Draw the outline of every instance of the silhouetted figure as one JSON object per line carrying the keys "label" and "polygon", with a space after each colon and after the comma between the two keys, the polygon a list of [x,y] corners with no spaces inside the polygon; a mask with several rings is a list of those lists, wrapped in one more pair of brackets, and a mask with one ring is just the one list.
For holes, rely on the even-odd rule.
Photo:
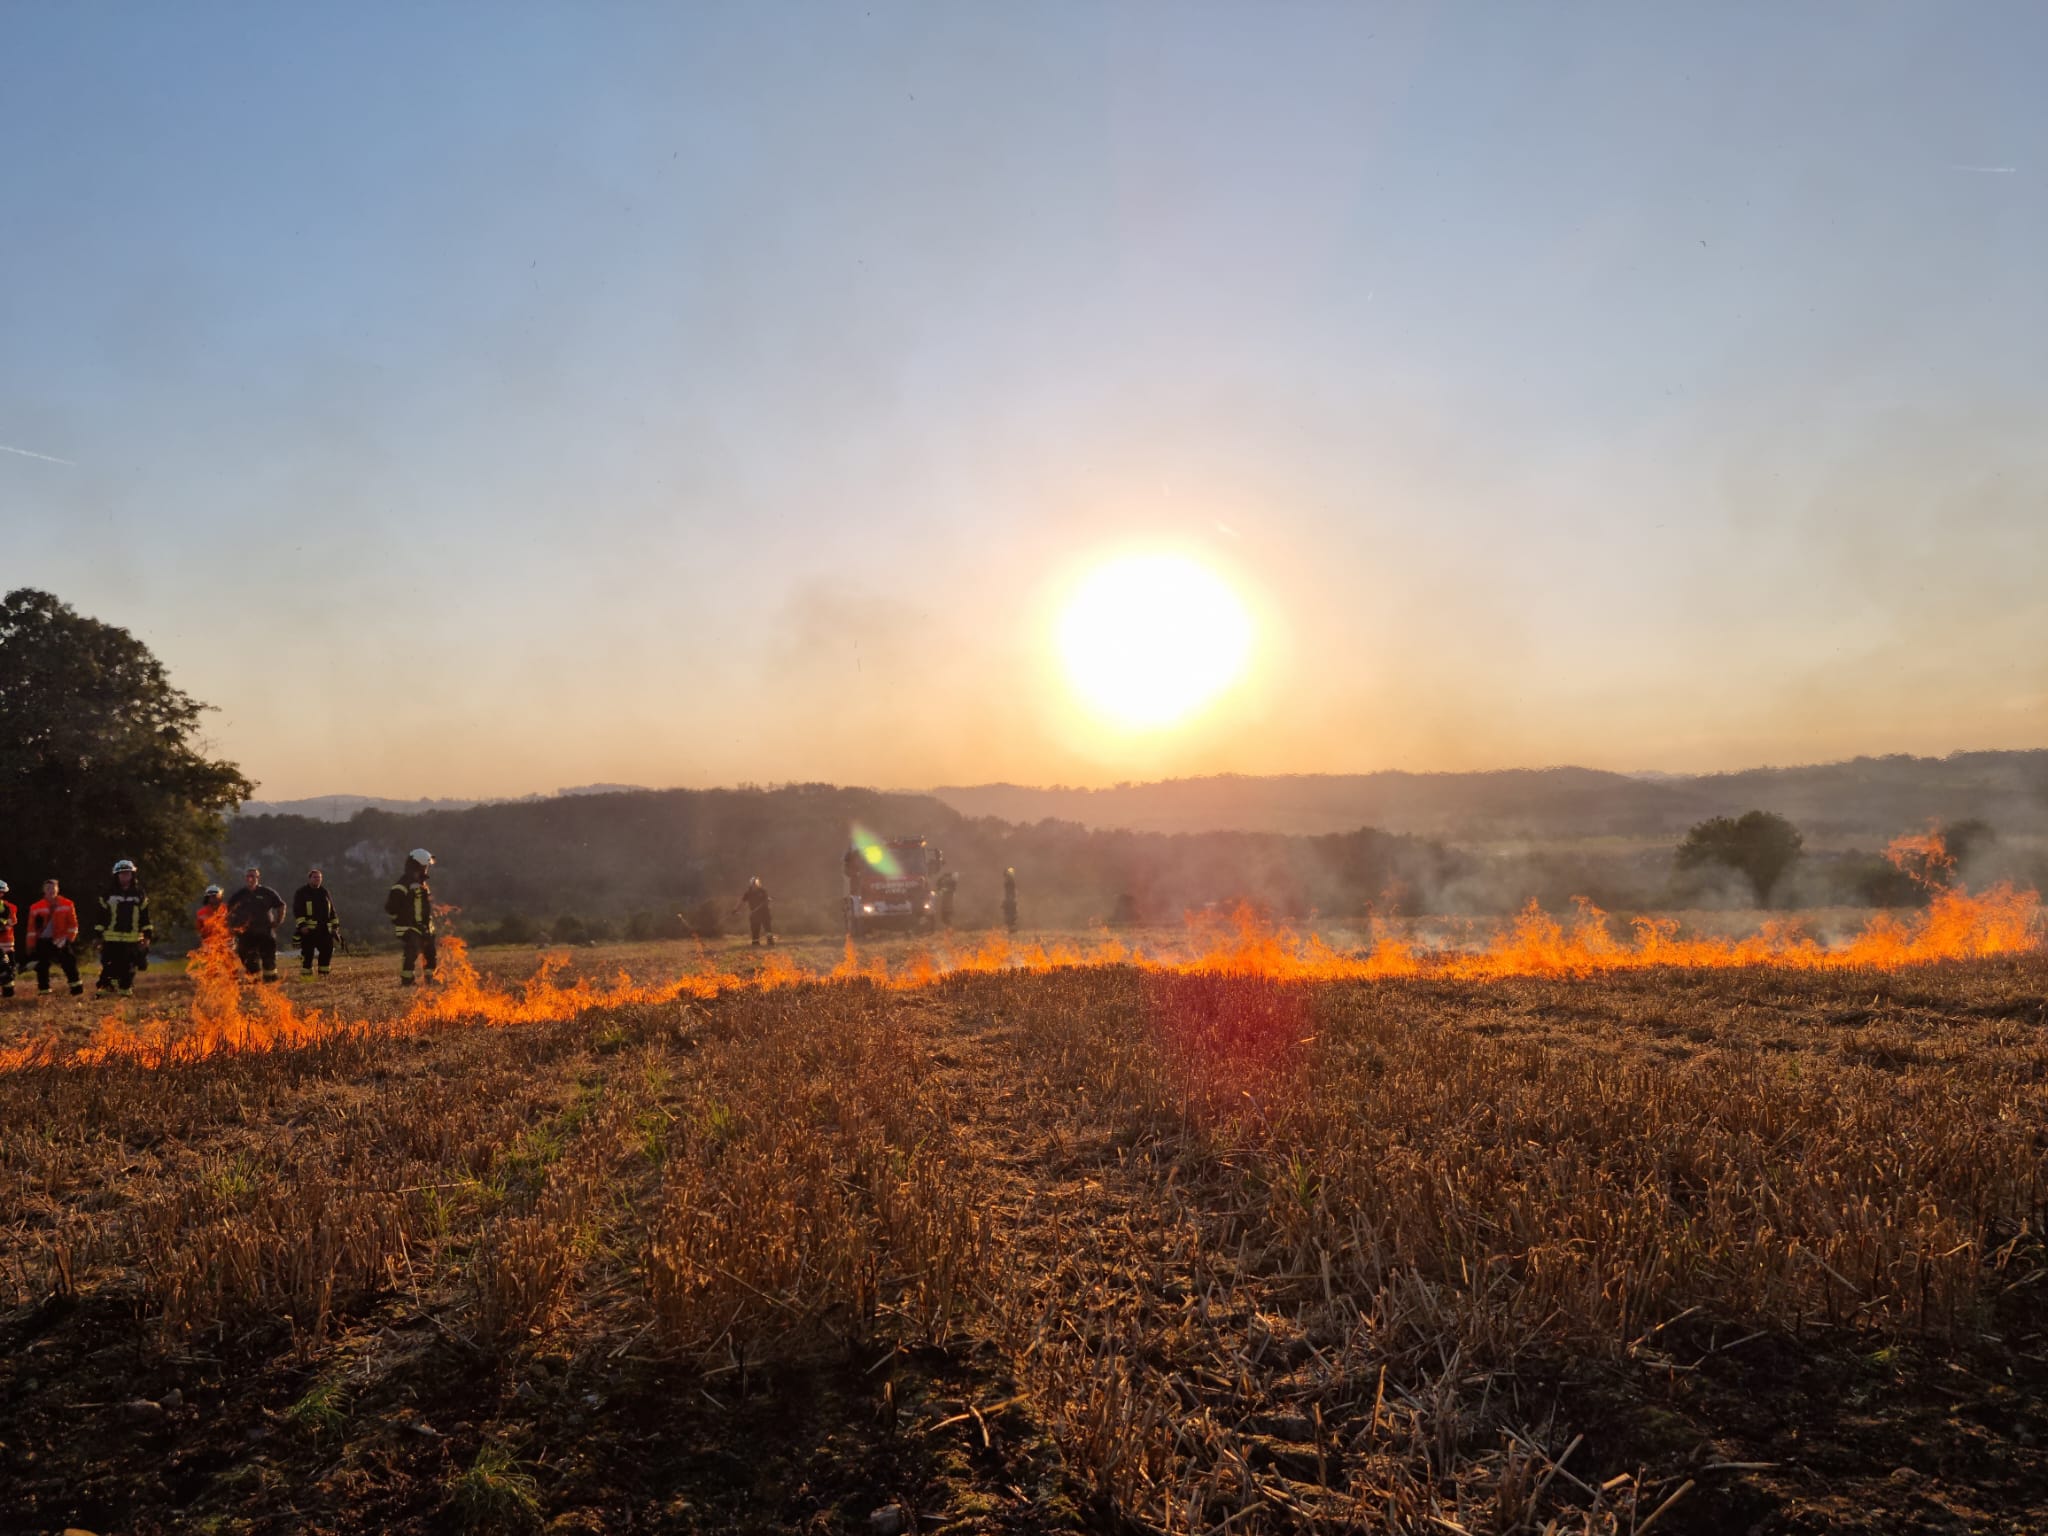
{"label": "silhouetted figure", "polygon": [[757,948],[765,937],[768,945],[773,948],[775,939],[772,927],[771,900],[760,878],[756,876],[752,878],[732,909],[736,913],[743,904],[747,909],[751,944]]}

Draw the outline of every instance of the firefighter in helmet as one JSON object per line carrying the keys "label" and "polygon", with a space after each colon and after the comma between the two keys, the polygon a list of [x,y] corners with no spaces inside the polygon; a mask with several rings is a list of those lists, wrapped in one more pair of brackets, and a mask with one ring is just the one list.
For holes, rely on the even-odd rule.
{"label": "firefighter in helmet", "polygon": [[771,900],[759,876],[754,876],[732,908],[735,913],[744,905],[747,909],[751,944],[757,948],[765,935],[768,946],[775,946],[775,938],[772,927]]}
{"label": "firefighter in helmet", "polygon": [[1018,913],[1015,869],[1011,867],[1005,869],[1003,880],[1002,912],[1008,930],[1014,933],[1018,926]]}
{"label": "firefighter in helmet", "polygon": [[6,881],[0,879],[0,998],[14,997],[14,980],[20,965],[17,949],[17,934],[18,914],[16,908],[9,899],[9,887]]}
{"label": "firefighter in helmet", "polygon": [[100,944],[101,969],[97,982],[97,992],[132,993],[135,972],[141,968],[153,935],[148,898],[143,889],[135,863],[123,857],[113,865],[111,886],[100,900],[100,912],[95,932]]}
{"label": "firefighter in helmet", "polygon": [[400,985],[413,986],[418,965],[424,961],[424,983],[434,983],[437,961],[435,920],[429,874],[436,860],[424,847],[410,851],[400,880],[391,887],[384,906],[403,949]]}
{"label": "firefighter in helmet", "polygon": [[217,884],[209,884],[205,889],[200,903],[194,911],[195,928],[202,947],[217,936],[225,938],[227,914],[223,888]]}

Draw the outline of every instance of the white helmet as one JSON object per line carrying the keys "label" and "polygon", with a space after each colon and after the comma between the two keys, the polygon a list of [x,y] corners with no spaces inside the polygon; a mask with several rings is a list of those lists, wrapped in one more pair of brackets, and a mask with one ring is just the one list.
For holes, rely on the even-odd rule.
{"label": "white helmet", "polygon": [[132,874],[137,872],[137,867],[132,860],[122,858],[115,863],[112,868],[112,873],[117,875],[124,872]]}
{"label": "white helmet", "polygon": [[7,894],[10,888],[5,880],[0,880],[0,895]]}
{"label": "white helmet", "polygon": [[424,867],[431,867],[434,863],[433,855],[427,850],[423,848],[414,848],[407,856],[414,862]]}
{"label": "white helmet", "polygon": [[224,893],[222,887],[216,884],[209,884],[203,892],[203,896],[209,898],[222,896]]}

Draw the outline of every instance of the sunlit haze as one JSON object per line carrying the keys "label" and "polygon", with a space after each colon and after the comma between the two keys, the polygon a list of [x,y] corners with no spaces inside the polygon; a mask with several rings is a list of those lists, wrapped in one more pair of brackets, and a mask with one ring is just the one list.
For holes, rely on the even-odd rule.
{"label": "sunlit haze", "polygon": [[1120,556],[1088,573],[1065,603],[1059,629],[1059,654],[1077,694],[1104,726],[1154,731],[1177,723],[1216,698],[1242,676],[1252,647],[1252,624],[1240,598],[1216,573],[1189,558],[1170,554]]}
{"label": "sunlit haze", "polygon": [[2038,86],[2048,12],[2029,4],[1874,9],[1416,6],[212,7],[12,6],[0,26],[0,587],[40,586],[151,645],[264,795],[506,795],[580,784],[1107,782],[1164,775],[1584,764],[1672,770],[2048,743],[2048,287],[2048,96]]}

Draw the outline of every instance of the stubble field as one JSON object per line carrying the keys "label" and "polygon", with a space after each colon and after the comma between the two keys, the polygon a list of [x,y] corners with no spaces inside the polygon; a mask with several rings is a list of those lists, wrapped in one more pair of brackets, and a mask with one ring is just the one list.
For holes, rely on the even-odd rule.
{"label": "stubble field", "polygon": [[[1590,975],[1304,980],[1121,964],[968,970],[906,987],[860,978],[626,995],[489,1022],[454,1012],[402,1024],[389,962],[350,962],[326,986],[332,1014],[364,1025],[179,1060],[166,1037],[85,1063],[102,1011],[61,1002],[0,1014],[0,1048],[56,1038],[0,1076],[0,1529],[123,1531],[1156,1530],[1706,1531],[2048,1529],[2048,961],[2037,952],[1892,970],[1653,967]],[[641,979],[696,957],[651,949],[625,958]],[[530,954],[482,960],[520,974]]]}

